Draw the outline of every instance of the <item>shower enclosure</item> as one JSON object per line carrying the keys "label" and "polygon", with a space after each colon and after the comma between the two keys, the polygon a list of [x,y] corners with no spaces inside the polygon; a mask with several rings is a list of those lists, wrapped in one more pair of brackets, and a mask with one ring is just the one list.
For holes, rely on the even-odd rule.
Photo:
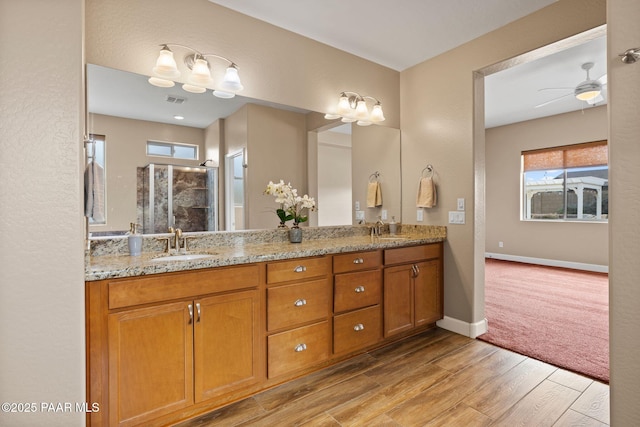
{"label": "shower enclosure", "polygon": [[163,164],[150,164],[143,168],[140,175],[142,182],[138,197],[138,204],[142,206],[143,233],[166,233],[169,227],[179,228],[185,232],[208,231],[217,231],[218,227],[217,209],[218,205],[218,168],[212,167],[191,167]]}

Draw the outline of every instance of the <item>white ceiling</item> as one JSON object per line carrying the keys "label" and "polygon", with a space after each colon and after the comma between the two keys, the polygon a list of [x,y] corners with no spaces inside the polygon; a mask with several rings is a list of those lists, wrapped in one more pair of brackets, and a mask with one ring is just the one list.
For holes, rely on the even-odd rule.
{"label": "white ceiling", "polygon": [[[550,4],[553,0],[404,0],[398,1],[376,0],[211,0],[210,1],[397,70],[402,70],[442,53]],[[534,106],[572,92],[573,88],[586,78],[581,66],[584,62],[595,62],[589,76],[594,80],[606,73],[606,40],[602,37],[585,44],[488,76],[485,80],[485,126],[491,127],[588,108],[587,104],[570,95],[538,109]],[[88,110],[96,113],[179,124],[187,126],[205,127],[217,118],[226,117],[249,100],[241,97],[222,101],[209,94],[195,95],[182,91],[178,85],[167,90],[147,84],[147,77],[91,66],[88,71]],[[179,106],[165,102],[168,95],[186,98],[186,102]],[[178,122],[172,118],[176,113],[185,116],[185,120]],[[569,88],[564,90],[539,90],[557,87]]]}

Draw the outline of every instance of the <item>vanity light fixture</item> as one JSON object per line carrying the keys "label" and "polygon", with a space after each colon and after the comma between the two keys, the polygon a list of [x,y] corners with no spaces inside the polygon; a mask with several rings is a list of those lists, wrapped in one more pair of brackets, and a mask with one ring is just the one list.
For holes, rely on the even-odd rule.
{"label": "vanity light fixture", "polygon": [[186,91],[193,93],[204,93],[213,82],[210,70],[210,64],[206,57],[212,57],[220,59],[229,63],[224,78],[213,92],[213,95],[222,98],[233,98],[237,92],[243,89],[238,73],[238,67],[234,62],[225,57],[215,54],[202,53],[190,47],[178,44],[169,43],[165,44],[161,44],[161,49],[155,65],[152,70],[154,75],[148,79],[149,83],[155,86],[162,87],[173,87],[175,84],[174,79],[178,78],[181,74],[175,61],[173,52],[170,47],[179,47],[191,52],[184,57],[184,63],[190,71],[187,82],[181,86]]}
{"label": "vanity light fixture", "polygon": [[[385,120],[380,101],[374,97],[361,95],[355,92],[344,91],[340,93],[340,98],[335,112],[326,113],[324,117],[329,120],[340,119],[345,123],[356,122],[357,125],[363,126],[367,126],[373,123],[379,123]],[[374,104],[369,111],[366,101],[370,99]]]}

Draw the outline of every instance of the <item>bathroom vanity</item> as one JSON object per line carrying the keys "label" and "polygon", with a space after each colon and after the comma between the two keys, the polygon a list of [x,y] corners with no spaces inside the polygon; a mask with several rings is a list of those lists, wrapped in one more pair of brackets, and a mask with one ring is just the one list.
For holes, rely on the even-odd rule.
{"label": "bathroom vanity", "polygon": [[212,256],[184,261],[156,261],[157,252],[134,257],[119,255],[89,256],[87,260],[86,302],[87,318],[87,400],[100,403],[100,411],[88,414],[88,423],[92,426],[165,425],[198,415],[361,353],[430,328],[443,316],[442,242],[446,237],[446,227],[414,227],[399,237],[329,232],[298,244],[271,238],[268,242],[248,239],[249,234],[230,233],[223,237],[242,236],[232,244],[210,246],[212,242],[194,240],[192,247]]}

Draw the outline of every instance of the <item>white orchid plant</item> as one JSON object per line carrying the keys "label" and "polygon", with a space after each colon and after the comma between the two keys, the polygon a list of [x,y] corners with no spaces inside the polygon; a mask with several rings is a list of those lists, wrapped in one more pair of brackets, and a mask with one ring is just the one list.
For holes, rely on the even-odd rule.
{"label": "white orchid plant", "polygon": [[293,188],[290,183],[286,183],[282,180],[278,183],[269,182],[264,193],[275,197],[275,201],[280,204],[280,208],[275,211],[283,225],[286,221],[293,220],[295,228],[300,223],[307,221],[308,217],[302,214],[307,209],[314,212],[316,205],[315,200],[307,195],[301,196],[297,196],[297,189]]}

